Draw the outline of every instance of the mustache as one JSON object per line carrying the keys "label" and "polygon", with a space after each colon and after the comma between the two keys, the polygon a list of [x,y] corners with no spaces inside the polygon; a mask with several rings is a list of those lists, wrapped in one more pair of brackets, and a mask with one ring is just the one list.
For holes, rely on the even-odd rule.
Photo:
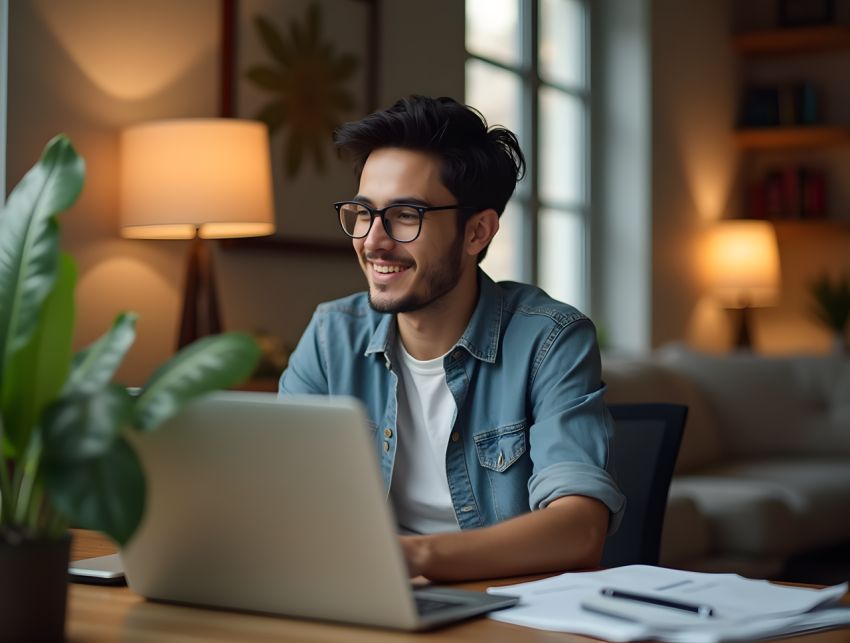
{"label": "mustache", "polygon": [[386,262],[404,265],[410,267],[415,267],[416,263],[409,258],[390,255],[380,255],[373,253],[362,252],[361,256],[364,261],[386,261]]}

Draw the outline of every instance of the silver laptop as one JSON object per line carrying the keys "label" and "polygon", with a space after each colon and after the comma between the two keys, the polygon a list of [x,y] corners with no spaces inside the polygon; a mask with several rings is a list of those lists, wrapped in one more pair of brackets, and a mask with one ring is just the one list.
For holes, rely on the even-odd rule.
{"label": "silver laptop", "polygon": [[129,587],[140,596],[163,601],[407,630],[427,629],[515,604],[518,599],[432,586],[414,590],[409,579],[362,405],[352,398],[298,397],[279,400],[272,394],[220,392],[191,404],[153,433],[133,437],[148,479],[147,513],[138,531],[121,554]]}

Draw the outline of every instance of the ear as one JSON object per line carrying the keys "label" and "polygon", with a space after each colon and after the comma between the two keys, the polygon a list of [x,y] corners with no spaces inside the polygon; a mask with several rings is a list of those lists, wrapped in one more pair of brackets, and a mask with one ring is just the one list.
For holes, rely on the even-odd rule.
{"label": "ear", "polygon": [[466,253],[469,255],[478,255],[490,242],[499,229],[499,217],[495,210],[491,208],[475,214],[467,221],[465,234],[466,240]]}

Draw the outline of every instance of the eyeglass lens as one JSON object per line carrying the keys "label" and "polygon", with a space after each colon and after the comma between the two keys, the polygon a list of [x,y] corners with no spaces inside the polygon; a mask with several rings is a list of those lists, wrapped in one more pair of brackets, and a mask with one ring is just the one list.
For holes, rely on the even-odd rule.
{"label": "eyeglass lens", "polygon": [[[421,220],[418,211],[414,208],[407,206],[394,206],[383,212],[384,226],[389,235],[397,241],[402,242],[410,241],[416,238],[419,232]],[[366,236],[370,229],[372,218],[370,211],[361,205],[354,203],[341,205],[339,210],[340,220],[346,233],[355,238],[361,238]]]}

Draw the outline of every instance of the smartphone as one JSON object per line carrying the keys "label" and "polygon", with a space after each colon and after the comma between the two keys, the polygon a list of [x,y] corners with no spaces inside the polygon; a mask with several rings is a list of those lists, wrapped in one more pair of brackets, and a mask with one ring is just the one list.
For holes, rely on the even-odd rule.
{"label": "smartphone", "polygon": [[76,561],[69,563],[69,581],[89,584],[112,585],[121,585],[126,584],[123,563],[118,553],[104,556]]}

